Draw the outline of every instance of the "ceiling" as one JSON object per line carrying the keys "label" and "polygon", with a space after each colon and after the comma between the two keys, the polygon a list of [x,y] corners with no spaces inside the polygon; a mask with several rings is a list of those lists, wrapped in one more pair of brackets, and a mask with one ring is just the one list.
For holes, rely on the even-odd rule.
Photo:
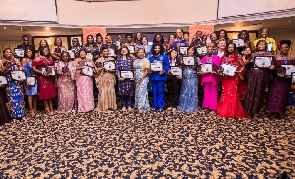
{"label": "ceiling", "polygon": [[[0,25],[0,40],[19,40],[23,34],[28,34],[32,36],[43,36],[66,35],[71,35],[82,34],[82,28],[69,28],[55,27],[33,26],[22,26]],[[263,27],[267,27],[271,32],[288,31],[295,31],[295,16],[291,16],[293,17],[288,17],[282,18],[262,20],[251,21],[241,22],[222,24],[215,25],[215,30],[225,29],[228,31],[252,30],[257,30]],[[161,33],[162,32],[175,32],[177,28],[181,28],[187,32],[188,30],[188,26],[184,27],[164,27],[142,28],[108,28],[107,31],[109,33],[128,33],[145,32],[149,32],[153,33],[157,32]]]}

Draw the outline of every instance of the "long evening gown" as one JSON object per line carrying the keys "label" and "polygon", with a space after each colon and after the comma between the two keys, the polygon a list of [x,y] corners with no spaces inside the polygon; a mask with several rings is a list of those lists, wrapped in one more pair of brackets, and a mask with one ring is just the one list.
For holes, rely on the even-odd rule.
{"label": "long evening gown", "polygon": [[[29,95],[37,95],[38,91],[38,87],[37,80],[34,86],[27,86],[26,84],[26,94]],[[32,62],[32,60],[30,60],[27,64],[22,67],[26,70],[26,75],[29,76],[31,76]]]}
{"label": "long evening gown", "polygon": [[[222,81],[221,79],[222,87],[222,91],[221,96],[219,100],[218,105],[216,112],[216,113],[222,117],[231,118],[247,118],[248,115],[245,113],[240,100],[237,89],[238,89],[239,78],[239,74],[234,76],[222,76]],[[239,64],[238,60],[242,60],[241,56],[237,55],[230,55],[232,56],[228,57],[223,56],[221,59],[222,62],[238,66],[238,68],[240,68],[240,64]]]}
{"label": "long evening gown", "polygon": [[[66,74],[59,75],[57,78],[58,98],[58,108],[57,112],[60,113],[66,113],[71,112],[74,107],[75,101],[75,96],[74,92],[75,88],[75,83],[72,79],[69,71],[67,74],[65,71]],[[62,72],[62,69],[66,67],[70,70],[72,69],[72,66],[73,62],[67,62],[59,61],[57,66],[58,72]]]}

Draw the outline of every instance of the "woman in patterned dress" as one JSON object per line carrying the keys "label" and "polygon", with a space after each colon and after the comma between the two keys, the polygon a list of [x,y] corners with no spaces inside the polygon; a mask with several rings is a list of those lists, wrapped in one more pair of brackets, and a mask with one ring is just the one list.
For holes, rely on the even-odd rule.
{"label": "woman in patterned dress", "polygon": [[93,78],[92,76],[88,76],[81,73],[81,69],[86,65],[91,67],[95,67],[94,66],[92,59],[86,58],[86,50],[82,48],[79,54],[79,58],[76,58],[74,62],[73,63],[73,67],[71,70],[72,79],[76,80],[77,91],[78,111],[79,112],[83,113],[91,111],[94,109],[94,105],[93,86]]}
{"label": "woman in patterned dress", "polygon": [[238,92],[239,77],[239,73],[241,73],[244,69],[244,65],[242,57],[239,55],[237,50],[235,44],[231,42],[231,43],[228,44],[224,55],[221,59],[222,63],[226,63],[232,65],[234,65],[238,67],[235,75],[233,76],[222,76],[221,82],[222,84],[222,91],[221,96],[219,100],[218,105],[216,112],[219,116],[229,118],[247,118],[248,115],[245,113],[240,100]]}
{"label": "woman in patterned dress", "polygon": [[[23,81],[18,81],[14,79],[9,75],[7,74],[6,76],[8,83],[7,87],[6,87],[8,103],[7,102],[8,106],[9,113],[11,118],[16,119],[21,119],[24,115],[25,109],[24,94],[22,86]],[[12,50],[10,48],[6,48],[3,52],[4,58],[1,62],[1,66],[7,67],[10,71],[17,70],[22,70],[21,64],[18,59],[15,59],[12,54]]]}
{"label": "woman in patterned dress", "polygon": [[[37,98],[38,88],[37,81],[36,81],[34,86],[30,86],[29,84],[25,84],[26,88],[26,93],[28,97],[28,101],[30,113],[31,117],[35,117],[37,113]],[[25,58],[22,59],[22,65],[24,70],[25,68],[27,77],[34,75],[32,74],[31,74],[33,69],[32,66],[33,59],[31,59],[35,56],[32,54],[34,54],[30,48],[26,48],[25,53]]]}
{"label": "woman in patterned dress", "polygon": [[120,72],[123,70],[131,70],[135,69],[133,67],[134,58],[129,55],[129,51],[127,47],[122,47],[121,52],[122,55],[119,57],[118,58],[116,62],[116,74],[118,77],[118,93],[121,97],[122,110],[125,111],[127,107],[129,111],[132,110],[131,105],[131,101],[133,95],[134,97],[134,87],[133,78],[129,79],[123,79],[125,78],[121,77]]}
{"label": "woman in patterned dress", "polygon": [[39,95],[39,100],[43,100],[45,108],[45,113],[49,115],[53,115],[54,113],[52,101],[53,98],[55,98],[56,94],[55,80],[55,76],[51,75],[46,69],[51,68],[53,68],[54,64],[55,64],[53,60],[50,56],[49,49],[48,47],[41,47],[40,50],[40,56],[35,59],[32,63],[33,68],[36,73],[38,73],[37,80],[38,78],[38,85],[40,94]]}
{"label": "woman in patterned dress", "polygon": [[140,114],[141,113],[145,113],[149,111],[150,109],[150,107],[148,97],[148,91],[147,86],[149,82],[148,73],[149,73],[150,65],[150,61],[146,58],[145,57],[145,50],[143,49],[139,49],[137,53],[137,57],[139,57],[134,61],[133,65],[135,70],[135,81],[136,85],[135,90],[135,103],[134,108],[137,108]]}
{"label": "woman in patterned dress", "polygon": [[67,113],[72,111],[74,107],[75,101],[75,92],[74,94],[75,86],[75,82],[71,77],[70,70],[72,69],[73,61],[70,61],[70,57],[69,53],[65,51],[61,53],[61,57],[59,63],[58,61],[57,69],[57,73],[58,77],[57,78],[58,98],[58,113]]}
{"label": "woman in patterned dress", "polygon": [[[282,113],[286,112],[286,108],[288,103],[288,99],[291,86],[291,81],[290,76],[282,75],[278,75],[274,77],[274,78],[271,82],[269,87],[269,91],[267,108],[271,113],[271,117],[275,117],[278,118],[280,117],[280,113]],[[295,65],[295,57],[291,55],[289,55],[289,50],[291,45],[291,41],[289,40],[281,40],[280,43],[280,55],[277,55],[276,60],[276,66],[279,72],[281,65]]]}

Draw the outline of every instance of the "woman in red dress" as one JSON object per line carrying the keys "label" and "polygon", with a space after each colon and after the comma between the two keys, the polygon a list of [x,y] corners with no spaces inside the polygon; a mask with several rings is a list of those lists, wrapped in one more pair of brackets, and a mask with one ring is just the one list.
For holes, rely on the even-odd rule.
{"label": "woman in red dress", "polygon": [[41,47],[40,50],[40,56],[35,59],[32,63],[32,65],[34,69],[37,73],[39,92],[40,92],[39,97],[40,100],[43,100],[45,106],[45,110],[46,114],[50,115],[54,115],[52,100],[56,95],[55,79],[54,72],[53,73],[48,70],[50,68],[54,68],[54,64],[55,64],[53,60],[50,56],[50,52],[48,47]]}
{"label": "woman in red dress", "polygon": [[242,57],[238,54],[238,52],[234,43],[229,43],[227,46],[224,56],[221,59],[222,63],[226,63],[232,65],[234,65],[238,67],[235,75],[233,76],[222,76],[222,92],[218,105],[216,112],[216,113],[222,117],[231,118],[247,118],[247,114],[245,113],[240,100],[238,93],[238,87],[240,75],[238,74],[241,73],[244,69],[244,65]]}

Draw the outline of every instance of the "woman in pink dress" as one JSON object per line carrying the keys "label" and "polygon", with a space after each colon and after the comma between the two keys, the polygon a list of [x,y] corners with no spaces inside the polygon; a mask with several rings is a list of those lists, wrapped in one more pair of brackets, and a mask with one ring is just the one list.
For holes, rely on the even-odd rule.
{"label": "woman in pink dress", "polygon": [[[217,109],[218,97],[218,89],[221,77],[216,74],[208,73],[206,74],[202,74],[201,81],[201,85],[203,86],[204,94],[203,103],[203,107],[204,109],[207,108],[210,110],[215,110]],[[213,46],[212,48],[211,46],[207,48],[207,55],[201,59],[201,64],[210,63],[213,65],[217,67],[219,67],[221,63],[221,60],[219,56],[215,55],[213,55]]]}
{"label": "woman in pink dress", "polygon": [[40,100],[43,100],[45,107],[45,113],[49,115],[53,115],[54,114],[52,100],[56,95],[55,79],[54,68],[54,62],[50,56],[49,48],[47,47],[41,47],[40,50],[40,56],[35,59],[32,63],[34,70],[37,74],[39,91],[40,92],[39,97]]}
{"label": "woman in pink dress", "polygon": [[73,63],[72,76],[73,74],[72,79],[76,79],[77,92],[78,108],[78,112],[88,112],[93,110],[94,108],[93,84],[93,77],[81,73],[81,70],[86,66],[94,67],[94,65],[92,59],[86,58],[86,53],[85,49],[81,49],[79,54],[79,58],[76,58],[74,62]]}
{"label": "woman in pink dress", "polygon": [[68,52],[62,51],[60,60],[58,63],[57,68],[57,72],[58,78],[57,78],[58,98],[58,113],[67,113],[72,111],[74,107],[75,101],[75,97],[74,93],[75,87],[74,79],[73,81],[70,74],[70,69],[71,71],[73,63],[74,62],[70,61],[70,56]]}

